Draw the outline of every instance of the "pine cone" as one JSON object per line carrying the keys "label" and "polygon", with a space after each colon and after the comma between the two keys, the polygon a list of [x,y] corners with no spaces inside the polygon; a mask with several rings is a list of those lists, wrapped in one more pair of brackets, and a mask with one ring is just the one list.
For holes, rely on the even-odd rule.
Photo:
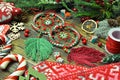
{"label": "pine cone", "polygon": [[108,25],[109,23],[110,27],[114,27],[118,26],[118,24],[117,20],[113,19],[108,19]]}
{"label": "pine cone", "polygon": [[120,25],[120,17],[119,15],[116,19],[117,20],[119,27]]}

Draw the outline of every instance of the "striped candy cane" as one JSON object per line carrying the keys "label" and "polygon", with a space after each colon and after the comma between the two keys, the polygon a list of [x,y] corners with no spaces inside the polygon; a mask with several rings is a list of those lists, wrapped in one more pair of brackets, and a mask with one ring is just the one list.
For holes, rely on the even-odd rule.
{"label": "striped candy cane", "polygon": [[21,55],[17,54],[10,54],[8,55],[1,60],[0,63],[0,69],[5,69],[7,66],[11,61],[15,61],[19,62],[19,66],[18,67],[14,72],[4,79],[5,80],[18,80],[19,75],[20,76],[25,72],[26,68],[26,61]]}
{"label": "striped candy cane", "polygon": [[0,45],[0,58],[2,58],[8,54],[12,47],[11,40],[9,39],[4,35],[0,35],[0,40],[4,43]]}
{"label": "striped candy cane", "polygon": [[64,61],[65,60],[61,57],[61,53],[59,52],[55,52],[53,53],[55,58],[56,58],[56,62],[63,63]]}
{"label": "striped candy cane", "polygon": [[1,59],[8,54],[8,53],[11,49],[12,47],[11,42],[10,38],[9,40],[7,36],[6,38],[6,34],[10,27],[11,26],[4,24],[6,25],[0,25],[0,59]]}

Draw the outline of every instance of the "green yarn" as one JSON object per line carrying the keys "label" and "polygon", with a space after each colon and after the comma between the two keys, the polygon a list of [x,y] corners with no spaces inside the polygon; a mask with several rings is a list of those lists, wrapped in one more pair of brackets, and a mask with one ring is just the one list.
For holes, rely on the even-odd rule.
{"label": "green yarn", "polygon": [[43,38],[30,38],[26,40],[25,43],[25,52],[27,56],[27,57],[31,57],[33,61],[37,62],[38,61],[42,61],[48,59],[51,54],[53,50],[53,47],[51,43],[45,39]]}

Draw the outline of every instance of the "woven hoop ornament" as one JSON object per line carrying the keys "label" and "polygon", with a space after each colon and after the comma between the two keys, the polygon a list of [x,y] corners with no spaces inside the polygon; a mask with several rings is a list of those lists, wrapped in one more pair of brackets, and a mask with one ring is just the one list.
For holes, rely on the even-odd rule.
{"label": "woven hoop ornament", "polygon": [[42,12],[37,14],[36,14],[34,18],[33,17],[32,27],[35,31],[46,34],[48,34],[52,26],[53,28],[54,26],[60,24],[64,24],[64,19],[59,15],[53,12]]}
{"label": "woven hoop ornament", "polygon": [[[81,37],[78,31],[76,30],[74,25],[72,24],[66,23],[63,25],[57,25],[51,29],[49,36],[49,41],[54,45],[58,47],[65,48],[63,47],[70,48],[76,45],[79,41]],[[59,34],[63,33],[61,39],[60,36],[58,35],[61,35]]]}
{"label": "woven hoop ornament", "polygon": [[8,55],[1,60],[0,63],[0,69],[5,69],[10,62],[15,61],[19,62],[19,66],[18,67],[14,72],[4,79],[5,80],[18,80],[19,75],[20,76],[25,72],[26,68],[26,61],[21,55],[17,54],[10,54]]}
{"label": "woven hoop ornament", "polygon": [[120,53],[120,28],[115,28],[111,29],[108,33],[108,38],[107,39],[105,48],[108,53],[112,54],[116,54]]}
{"label": "woven hoop ornament", "polygon": [[10,51],[12,48],[11,40],[9,39],[4,35],[0,35],[0,40],[1,40],[3,44],[0,45],[0,59],[7,55]]}

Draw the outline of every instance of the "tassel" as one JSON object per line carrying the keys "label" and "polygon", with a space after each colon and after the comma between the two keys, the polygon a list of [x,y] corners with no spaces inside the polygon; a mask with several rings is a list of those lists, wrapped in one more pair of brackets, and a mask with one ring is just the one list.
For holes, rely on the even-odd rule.
{"label": "tassel", "polygon": [[51,54],[53,50],[53,47],[51,43],[45,39],[43,38],[28,38],[25,42],[25,50],[27,57],[31,57],[33,61],[37,62],[38,61],[42,61],[47,59],[47,57],[48,59]]}
{"label": "tassel", "polygon": [[96,50],[92,48],[84,47],[78,47],[80,48],[75,48],[71,49],[70,53],[67,58],[67,59],[69,62],[73,61],[77,64],[85,65],[85,64],[91,67],[97,66],[93,63],[95,63],[100,62],[103,58],[105,55],[105,54]]}

